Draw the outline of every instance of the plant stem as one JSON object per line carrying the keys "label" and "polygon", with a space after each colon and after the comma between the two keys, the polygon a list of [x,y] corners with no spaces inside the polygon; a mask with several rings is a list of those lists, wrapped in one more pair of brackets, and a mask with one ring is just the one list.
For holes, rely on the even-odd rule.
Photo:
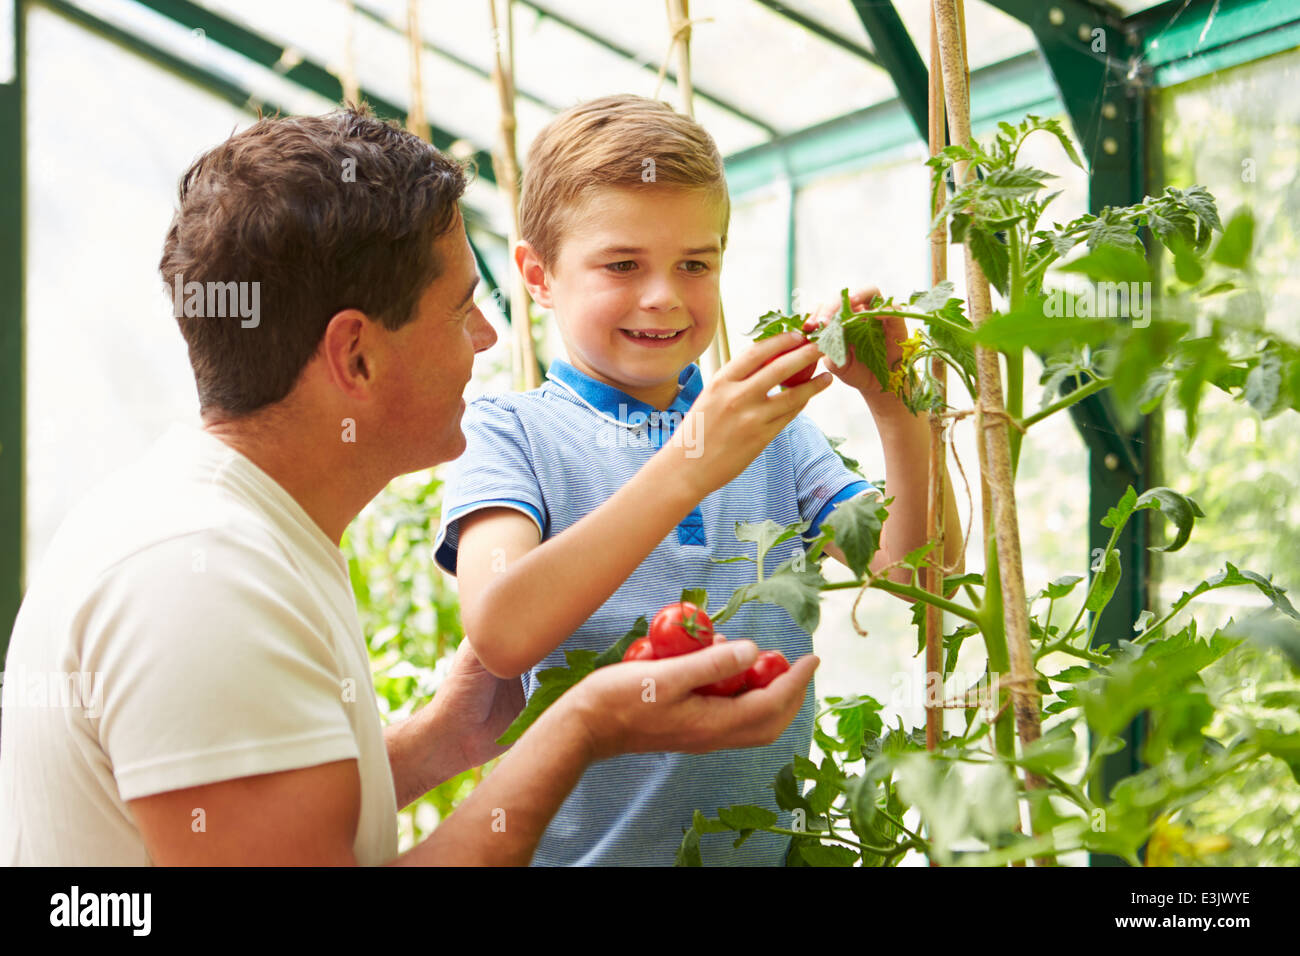
{"label": "plant stem", "polygon": [[[1003,607],[1007,644],[1014,683],[1012,690],[1017,728],[1023,746],[1042,736],[1030,635],[1013,478],[1012,459],[997,351],[976,345],[976,363],[980,373],[978,441],[986,447],[995,518],[998,563],[1003,591]],[[954,142],[968,149],[971,145],[969,90],[967,86],[961,36],[963,27],[955,0],[934,0],[946,98]],[[965,246],[970,319],[977,330],[992,313],[988,282],[968,242]],[[1046,782],[1036,773],[1025,771],[1025,784],[1028,789],[1041,789]],[[964,185],[969,175],[969,163],[959,163],[958,174]]]}
{"label": "plant stem", "polygon": [[820,589],[824,591],[855,588],[860,588],[865,585],[900,596],[907,597],[929,604],[972,623],[979,624],[981,619],[975,610],[968,608],[912,585],[906,585],[884,578],[875,577],[867,579],[827,584]]}
{"label": "plant stem", "polygon": [[1026,429],[1044,419],[1077,403],[1087,397],[1110,386],[1113,380],[1107,377],[1097,377],[1041,410],[1020,420],[1021,426]]}

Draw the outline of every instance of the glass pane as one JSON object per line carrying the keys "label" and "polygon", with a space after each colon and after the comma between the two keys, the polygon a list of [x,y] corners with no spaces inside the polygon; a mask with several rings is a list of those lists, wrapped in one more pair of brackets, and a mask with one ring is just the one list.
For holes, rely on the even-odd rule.
{"label": "glass pane", "polygon": [[[1300,335],[1300,281],[1295,265],[1300,256],[1300,105],[1290,93],[1300,81],[1300,52],[1293,51],[1163,91],[1156,104],[1165,126],[1154,142],[1163,146],[1163,182],[1179,188],[1202,183],[1217,197],[1224,221],[1239,206],[1250,206],[1256,218],[1254,267],[1266,306],[1268,322],[1294,342]],[[1193,496],[1205,512],[1186,547],[1177,553],[1159,556],[1159,597],[1166,603],[1197,582],[1223,568],[1226,562],[1267,575],[1294,594],[1300,583],[1300,438],[1295,411],[1286,411],[1266,422],[1212,387],[1201,407],[1196,441],[1188,447],[1183,414],[1171,407],[1166,409],[1162,483]],[[1293,825],[1300,803],[1286,768],[1279,764],[1254,773],[1248,789],[1227,786],[1190,809],[1188,819],[1200,831],[1232,834],[1241,839],[1235,849],[1215,859],[1217,865],[1298,865],[1300,858]],[[1211,694],[1232,694],[1234,702],[1248,702],[1256,686],[1291,679],[1277,659],[1238,652],[1206,671]],[[1239,621],[1264,602],[1254,589],[1229,588],[1198,597],[1196,613],[1203,635],[1235,615]],[[1287,720],[1295,730],[1297,716],[1269,710]],[[1230,727],[1211,728],[1231,736]]]}

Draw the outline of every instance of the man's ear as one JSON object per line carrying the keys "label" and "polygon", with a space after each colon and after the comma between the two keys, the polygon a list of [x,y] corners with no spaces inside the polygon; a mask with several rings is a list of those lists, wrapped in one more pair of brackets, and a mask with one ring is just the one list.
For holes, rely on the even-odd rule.
{"label": "man's ear", "polygon": [[514,258],[530,297],[534,302],[545,308],[552,308],[552,303],[547,274],[540,256],[531,244],[525,240],[518,240],[514,249]]}
{"label": "man's ear", "polygon": [[352,399],[365,400],[370,396],[374,383],[376,351],[374,337],[380,327],[357,309],[345,309],[335,314],[329,321],[321,342],[321,353],[329,379],[343,394]]}

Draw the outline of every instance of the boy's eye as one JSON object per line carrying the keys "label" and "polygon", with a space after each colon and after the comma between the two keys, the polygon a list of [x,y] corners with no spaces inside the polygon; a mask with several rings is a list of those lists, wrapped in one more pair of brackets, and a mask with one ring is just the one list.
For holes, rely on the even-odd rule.
{"label": "boy's eye", "polygon": [[708,264],[698,260],[690,260],[683,264],[688,267],[699,267],[697,268],[688,268],[687,271],[694,273],[702,273],[708,271]]}
{"label": "boy's eye", "polygon": [[[625,260],[623,261],[607,264],[605,268],[610,271],[615,272],[628,272],[637,264],[631,260]],[[623,267],[630,267],[628,268],[621,268]]]}

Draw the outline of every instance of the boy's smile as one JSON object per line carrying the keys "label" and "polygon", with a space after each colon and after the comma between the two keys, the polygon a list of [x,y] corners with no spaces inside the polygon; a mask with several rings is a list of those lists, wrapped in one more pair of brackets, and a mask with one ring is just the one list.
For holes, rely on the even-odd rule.
{"label": "boy's smile", "polygon": [[720,202],[704,190],[651,185],[600,188],[586,194],[582,203],[569,214],[553,269],[545,270],[527,242],[520,242],[515,258],[534,298],[540,305],[553,309],[573,366],[591,377],[663,410],[677,397],[678,374],[706,350],[718,323],[723,221]]}

